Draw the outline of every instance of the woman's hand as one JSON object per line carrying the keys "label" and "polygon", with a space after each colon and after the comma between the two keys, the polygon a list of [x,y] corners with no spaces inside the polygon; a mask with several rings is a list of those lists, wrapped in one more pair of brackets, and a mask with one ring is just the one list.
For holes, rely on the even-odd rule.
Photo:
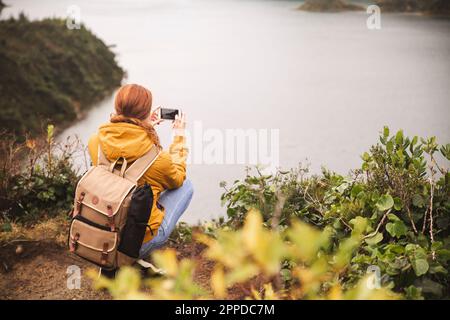
{"label": "woman's hand", "polygon": [[165,120],[161,118],[161,107],[157,107],[153,112],[151,112],[150,118],[150,122],[152,125],[153,126],[158,125]]}
{"label": "woman's hand", "polygon": [[181,110],[178,112],[180,113],[175,116],[175,121],[174,119],[172,123],[173,131],[175,136],[183,136],[185,135],[186,119],[185,115]]}

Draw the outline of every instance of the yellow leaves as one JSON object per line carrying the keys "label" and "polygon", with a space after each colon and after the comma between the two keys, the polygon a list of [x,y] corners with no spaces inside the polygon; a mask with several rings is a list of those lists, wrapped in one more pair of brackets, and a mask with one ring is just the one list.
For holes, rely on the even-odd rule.
{"label": "yellow leaves", "polygon": [[348,267],[353,251],[358,248],[363,234],[368,229],[368,220],[355,218],[351,222],[354,227],[351,237],[341,241],[336,252],[329,252],[332,231],[328,229],[319,230],[301,221],[294,221],[286,231],[287,239],[282,238],[281,232],[265,228],[259,212],[255,210],[248,211],[243,228],[236,230],[216,230],[216,239],[205,234],[196,234],[194,239],[208,246],[202,254],[215,264],[210,277],[211,292],[207,292],[194,281],[195,261],[191,259],[178,260],[174,248],[153,253],[153,258],[158,267],[165,271],[165,276],[143,281],[150,290],[148,294],[142,294],[139,273],[131,268],[123,268],[114,281],[104,278],[97,280],[95,285],[99,288],[107,288],[116,299],[205,299],[214,298],[223,299],[227,298],[229,288],[238,283],[245,283],[258,275],[258,279],[279,279],[281,266],[290,270],[290,287],[285,292],[277,281],[276,291],[270,282],[257,288],[252,288],[252,299],[367,299],[384,299],[399,298],[387,289],[371,289],[364,278],[352,290],[344,290],[340,284],[341,271]]}
{"label": "yellow leaves", "polygon": [[330,236],[328,232],[321,232],[307,224],[299,221],[294,221],[291,228],[287,233],[289,239],[293,242],[293,246],[291,248],[291,253],[293,257],[299,259],[304,262],[310,263],[317,258],[317,254],[320,248],[328,245]]}
{"label": "yellow leaves", "polygon": [[153,255],[154,260],[158,267],[162,269],[170,276],[176,276],[178,269],[178,264],[176,256],[176,251],[173,249],[167,249],[163,251],[156,251]]}
{"label": "yellow leaves", "polygon": [[252,278],[260,273],[260,271],[257,265],[251,263],[247,263],[235,269],[228,270],[226,277],[226,282],[228,286],[230,286],[236,283],[241,283],[247,280]]}
{"label": "yellow leaves", "polygon": [[141,280],[140,275],[138,271],[130,267],[121,268],[116,277],[116,279],[112,280],[102,276],[103,277],[98,278],[98,270],[91,269],[87,271],[87,275],[94,280],[94,287],[97,289],[107,288],[111,294],[115,299],[146,299],[150,298],[139,291],[141,287]]}
{"label": "yellow leaves", "polygon": [[256,250],[259,243],[262,237],[262,233],[263,223],[261,215],[255,209],[251,209],[247,214],[244,225],[242,230],[243,232],[243,243],[248,250],[252,251]]}
{"label": "yellow leaves", "polygon": [[146,283],[149,287],[153,288],[152,297],[154,299],[170,299],[174,300],[187,299],[193,299],[206,294],[205,290],[196,284],[193,279],[195,267],[195,262],[188,259],[184,259],[179,262],[176,256],[176,252],[173,248],[160,251],[153,252],[153,258],[157,266],[165,271],[165,277],[147,280]]}
{"label": "yellow leaves", "polygon": [[214,296],[220,299],[224,299],[226,297],[227,291],[227,287],[225,281],[225,277],[223,267],[219,266],[216,266],[213,271],[211,277],[211,286],[213,290],[214,294]]}
{"label": "yellow leaves", "polygon": [[302,287],[302,296],[293,298],[303,298],[303,295],[305,295],[309,298],[315,298],[316,294],[320,291],[322,284],[330,278],[329,267],[327,259],[325,257],[321,257],[321,258],[314,262],[310,267],[302,266],[298,266],[293,269],[292,273],[295,278],[297,278]]}
{"label": "yellow leaves", "polygon": [[27,139],[25,143],[28,149],[29,148],[30,150],[34,150],[36,147],[36,140],[34,139]]}
{"label": "yellow leaves", "polygon": [[280,268],[280,262],[286,254],[286,252],[284,244],[280,237],[279,233],[264,229],[261,214],[255,210],[250,210],[247,215],[243,229],[243,244],[253,258],[266,273],[270,275],[278,272]]}
{"label": "yellow leaves", "polygon": [[369,276],[367,276],[361,279],[360,279],[358,283],[354,288],[349,290],[344,294],[343,299],[360,300],[394,300],[401,299],[400,295],[394,293],[388,289],[384,288],[378,288],[371,286],[372,282],[370,281]]}
{"label": "yellow leaves", "polygon": [[210,238],[204,235],[200,236],[196,236],[196,238],[209,247],[206,250],[206,256],[210,259],[219,262],[225,266],[229,268],[238,268],[246,257],[246,252],[242,245],[241,236],[241,232],[239,231],[235,232],[221,230],[217,232],[217,239]]}
{"label": "yellow leaves", "polygon": [[217,240],[201,235],[195,237],[197,239],[208,246],[206,254],[209,259],[219,262],[229,269],[243,269],[244,273],[234,274],[233,277],[242,278],[244,274],[253,276],[256,270],[269,274],[274,274],[279,271],[281,262],[286,255],[285,247],[279,233],[264,229],[261,217],[258,211],[253,210],[248,213],[242,230],[236,231],[229,231],[221,230],[217,232]]}
{"label": "yellow leaves", "polygon": [[328,300],[342,300],[343,296],[342,293],[342,289],[340,285],[336,284],[329,289],[328,296],[327,295]]}
{"label": "yellow leaves", "polygon": [[352,236],[360,236],[370,228],[368,219],[360,216],[358,216],[350,220],[350,224],[352,224],[353,225]]}
{"label": "yellow leaves", "polygon": [[351,236],[351,237],[341,241],[337,252],[333,259],[334,267],[337,272],[339,272],[343,269],[347,267],[350,262],[350,260],[355,249],[357,249],[360,243],[360,237],[358,236]]}
{"label": "yellow leaves", "polygon": [[47,142],[48,144],[52,144],[54,137],[54,125],[50,124],[47,127]]}
{"label": "yellow leaves", "polygon": [[253,296],[249,297],[250,299],[261,300],[279,300],[281,297],[274,291],[271,283],[264,284],[263,289],[261,293],[256,290],[253,287],[251,291],[252,295]]}

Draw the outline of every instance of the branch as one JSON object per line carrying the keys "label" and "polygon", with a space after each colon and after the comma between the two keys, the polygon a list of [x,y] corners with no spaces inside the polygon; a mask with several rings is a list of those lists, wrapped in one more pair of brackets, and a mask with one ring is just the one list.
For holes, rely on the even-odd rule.
{"label": "branch", "polygon": [[[433,221],[433,206],[434,190],[435,186],[434,185],[434,178],[433,180],[434,175],[432,172],[432,176],[430,179],[430,183],[431,187],[430,192],[430,199],[429,212],[430,228],[429,233],[430,231],[431,244],[435,243],[434,242],[434,238]],[[432,253],[432,257],[434,261],[435,259],[435,251],[433,250]]]}
{"label": "branch", "polygon": [[367,238],[370,238],[376,235],[378,232],[380,228],[384,222],[387,216],[391,211],[393,209],[389,209],[388,212],[387,210],[378,224],[375,231],[370,234],[367,235],[363,237],[363,240]]}

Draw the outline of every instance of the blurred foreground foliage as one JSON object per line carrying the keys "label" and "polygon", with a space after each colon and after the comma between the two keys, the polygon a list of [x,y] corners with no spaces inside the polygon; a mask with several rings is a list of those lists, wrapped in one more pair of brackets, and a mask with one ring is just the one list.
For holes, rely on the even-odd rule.
{"label": "blurred foreground foliage", "polygon": [[[253,209],[247,214],[243,227],[237,230],[218,230],[216,238],[202,234],[197,234],[197,240],[207,245],[205,255],[216,264],[211,275],[211,291],[195,283],[193,277],[196,261],[191,259],[177,260],[175,250],[171,249],[155,252],[153,257],[157,265],[166,271],[165,277],[142,280],[138,271],[130,267],[122,268],[114,281],[103,277],[95,281],[96,288],[107,288],[115,299],[222,299],[227,297],[227,288],[237,283],[242,283],[257,276],[265,278],[262,288],[253,288],[249,299],[396,299],[401,297],[384,287],[376,287],[373,274],[363,278],[351,289],[345,290],[339,282],[339,275],[346,267],[354,251],[362,239],[362,231],[365,227],[366,220],[355,220],[355,232],[335,251],[330,251],[331,232],[317,230],[304,222],[294,221],[291,227],[282,232],[265,228],[260,213]],[[277,280],[286,261],[290,261],[291,269],[290,283],[285,287]],[[95,279],[97,273],[93,271],[89,274]],[[142,290],[143,286],[151,289],[146,291]]]}
{"label": "blurred foreground foliage", "polygon": [[102,278],[96,282],[96,286],[106,288],[117,298],[184,299],[225,298],[230,287],[238,283],[249,283],[258,276],[262,285],[253,288],[251,299],[398,299],[449,298],[448,261],[450,257],[449,224],[450,198],[449,172],[438,161],[448,163],[450,156],[450,144],[438,146],[435,138],[424,139],[404,137],[402,130],[392,135],[386,126],[381,133],[379,143],[363,154],[361,167],[345,177],[326,170],[319,176],[310,176],[307,169],[303,168],[266,175],[256,168],[257,175],[248,173],[245,179],[236,181],[230,189],[226,188],[221,200],[227,208],[228,219],[204,225],[201,233],[193,233],[185,224],[176,234],[203,243],[207,248],[202,254],[215,263],[209,289],[200,287],[192,278],[197,264],[195,259],[177,260],[174,249],[155,252],[153,257],[156,264],[167,271],[166,277],[141,281],[137,271],[125,267],[114,281]]}

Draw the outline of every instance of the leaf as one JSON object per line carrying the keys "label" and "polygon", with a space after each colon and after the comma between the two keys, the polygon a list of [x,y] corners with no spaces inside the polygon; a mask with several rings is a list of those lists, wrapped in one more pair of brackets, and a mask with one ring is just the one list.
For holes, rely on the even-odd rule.
{"label": "leaf", "polygon": [[336,270],[341,270],[346,267],[347,267],[352,257],[353,253],[358,247],[360,243],[360,242],[357,236],[352,236],[349,238],[347,238],[340,242],[338,249],[335,256],[334,257],[334,266]]}
{"label": "leaf", "polygon": [[176,276],[176,275],[178,271],[178,265],[176,255],[176,251],[173,249],[166,249],[168,250],[160,251],[156,251],[153,255],[153,257],[157,266],[162,269],[166,271],[166,273],[170,276]]}
{"label": "leaf", "polygon": [[383,234],[379,232],[377,232],[374,236],[369,238],[365,239],[365,242],[370,245],[374,245],[382,241],[383,239]]}
{"label": "leaf", "polygon": [[34,150],[36,147],[36,140],[32,139],[27,139],[26,142],[27,149],[28,148],[32,150]]}
{"label": "leaf", "polygon": [[370,159],[370,157],[369,153],[365,152],[364,153],[362,156],[362,160],[367,161],[371,160]]}
{"label": "leaf", "polygon": [[281,276],[284,281],[290,281],[292,279],[292,275],[290,270],[285,268],[280,271]]}
{"label": "leaf", "polygon": [[415,283],[416,286],[421,288],[423,293],[427,293],[432,295],[435,297],[442,297],[443,292],[445,289],[445,287],[439,283],[430,279],[426,277],[425,277],[418,279]]}
{"label": "leaf", "polygon": [[398,145],[402,145],[403,143],[403,131],[401,130],[399,130],[396,135],[395,138],[396,144]]}
{"label": "leaf", "polygon": [[387,194],[382,196],[377,200],[376,207],[381,211],[385,211],[393,207],[394,203],[394,201],[391,195]]}
{"label": "leaf", "polygon": [[386,138],[389,136],[390,130],[389,132],[389,128],[388,126],[384,126],[383,131],[383,137]]}
{"label": "leaf", "polygon": [[352,235],[361,235],[367,229],[368,223],[368,219],[360,216],[358,216],[350,220],[350,224],[354,225],[353,226]]}
{"label": "leaf", "polygon": [[439,260],[446,262],[450,260],[450,250],[446,249],[440,249],[436,251],[436,254]]}
{"label": "leaf", "polygon": [[213,290],[215,297],[221,299],[225,298],[227,293],[223,268],[220,266],[216,266],[214,270],[211,275],[211,287]]}
{"label": "leaf", "polygon": [[11,223],[7,222],[6,222],[2,224],[1,227],[1,232],[11,232],[13,229]]}
{"label": "leaf", "polygon": [[394,222],[397,221],[401,221],[400,218],[399,218],[394,214],[390,213],[392,214],[388,214],[387,216],[389,220],[390,221]]}
{"label": "leaf", "polygon": [[443,274],[447,274],[448,272],[442,265],[438,264],[430,266],[429,271],[432,274],[440,273]]}
{"label": "leaf", "polygon": [[428,272],[429,266],[428,262],[424,259],[415,259],[412,261],[412,265],[415,272],[417,276],[420,276],[425,274]]}
{"label": "leaf", "polygon": [[52,143],[54,134],[54,125],[50,124],[47,127],[47,141],[49,144]]}
{"label": "leaf", "polygon": [[401,199],[397,197],[395,197],[394,200],[394,208],[396,211],[400,211],[402,209],[403,205]]}
{"label": "leaf", "polygon": [[243,239],[244,243],[249,250],[252,251],[256,249],[261,241],[262,233],[262,226],[263,222],[260,214],[257,210],[251,209],[247,214],[244,225],[243,230],[242,228],[243,234]]}
{"label": "leaf", "polygon": [[410,287],[404,288],[406,296],[407,299],[416,300],[424,300],[424,298],[422,295],[422,289],[420,288],[418,288],[412,285],[408,286]]}
{"label": "leaf", "polygon": [[351,196],[354,198],[355,198],[363,191],[363,187],[359,184],[355,184],[352,188],[351,192]]}
{"label": "leaf", "polygon": [[423,207],[425,202],[423,198],[420,194],[414,194],[412,198],[412,204],[417,207],[421,208]]}
{"label": "leaf", "polygon": [[400,221],[390,222],[386,224],[386,229],[390,235],[394,237],[399,238],[402,236],[406,235],[407,231],[407,227],[406,226],[403,222],[399,220]]}
{"label": "leaf", "polygon": [[299,257],[302,261],[310,262],[316,258],[319,249],[324,246],[328,245],[329,240],[330,236],[328,232],[321,232],[310,225],[299,221],[292,222],[292,227],[288,232],[288,236],[290,240],[295,244],[295,248],[294,254]]}

